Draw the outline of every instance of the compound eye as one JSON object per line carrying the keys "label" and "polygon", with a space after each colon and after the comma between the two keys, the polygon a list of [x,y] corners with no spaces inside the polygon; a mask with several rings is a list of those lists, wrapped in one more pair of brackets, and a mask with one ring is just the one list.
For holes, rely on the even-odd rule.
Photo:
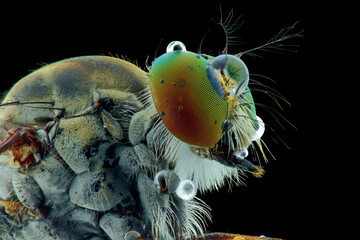
{"label": "compound eye", "polygon": [[182,51],[186,51],[186,47],[185,46],[182,42],[178,41],[173,41],[169,44],[168,45],[166,51],[167,53],[172,52],[179,50]]}
{"label": "compound eye", "polygon": [[[223,133],[222,128],[222,124],[228,115],[229,107],[227,100],[220,97],[219,94],[221,85],[217,93],[208,77],[206,71],[209,62],[200,55],[189,51],[185,51],[180,43],[170,44],[170,48],[174,51],[163,54],[154,61],[149,72],[149,80],[152,98],[160,118],[170,133],[180,140],[191,145],[202,147],[213,147],[220,139]],[[214,72],[211,76],[217,81],[218,77]],[[175,44],[179,46],[174,49]],[[180,49],[180,46],[182,50],[173,50]],[[215,72],[209,67],[211,71]]]}
{"label": "compound eye", "polygon": [[235,56],[226,54],[224,55],[220,55],[212,59],[209,63],[209,65],[213,70],[217,72],[216,76],[221,76],[225,83],[236,97],[240,96],[248,86],[249,78],[249,72],[244,62],[239,58]]}

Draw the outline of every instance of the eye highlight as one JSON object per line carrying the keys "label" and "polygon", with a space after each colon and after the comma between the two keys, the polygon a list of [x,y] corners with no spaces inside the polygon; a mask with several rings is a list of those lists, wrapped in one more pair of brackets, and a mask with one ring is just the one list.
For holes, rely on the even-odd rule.
{"label": "eye highlight", "polygon": [[185,46],[182,42],[178,41],[173,41],[169,44],[168,45],[166,51],[167,53],[172,52],[179,50],[182,51],[186,51],[186,47]]}
{"label": "eye highlight", "polygon": [[226,86],[228,91],[227,94],[232,94],[237,97],[241,95],[248,86],[249,78],[249,72],[245,64],[241,59],[237,57],[232,55],[224,54],[225,55],[220,55],[212,59],[209,63],[207,69],[207,74],[210,81],[212,85],[221,97],[225,96],[221,87],[221,82]]}

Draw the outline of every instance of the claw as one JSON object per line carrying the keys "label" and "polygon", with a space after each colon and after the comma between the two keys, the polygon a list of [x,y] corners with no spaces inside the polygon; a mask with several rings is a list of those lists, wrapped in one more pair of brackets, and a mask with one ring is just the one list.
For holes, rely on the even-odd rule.
{"label": "claw", "polygon": [[22,126],[20,127],[9,130],[7,138],[3,141],[0,141],[0,154],[6,151],[9,151],[10,159],[10,165],[16,168],[20,168],[20,171],[24,172],[31,165],[36,162],[36,157],[34,156],[35,152],[40,154],[40,159],[43,158],[44,152],[42,145],[36,135],[37,129]]}
{"label": "claw", "polygon": [[9,216],[14,217],[18,217],[20,223],[21,222],[23,221],[23,217],[26,217],[26,219],[30,218],[31,219],[35,219],[39,217],[40,216],[38,212],[36,212],[36,210],[25,207],[19,200],[15,200],[11,201],[0,200],[0,206],[3,206],[5,209],[5,211]]}
{"label": "claw", "polygon": [[12,216],[16,216],[18,212],[20,212],[22,208],[22,206],[21,202],[17,201],[8,201],[0,200],[0,206],[1,206],[5,207],[5,211],[8,215]]}

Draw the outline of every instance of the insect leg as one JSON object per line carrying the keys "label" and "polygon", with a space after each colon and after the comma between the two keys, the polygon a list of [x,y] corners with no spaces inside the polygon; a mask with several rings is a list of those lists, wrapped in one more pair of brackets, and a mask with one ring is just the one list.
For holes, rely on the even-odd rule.
{"label": "insect leg", "polygon": [[172,239],[172,237],[168,235],[169,231],[168,227],[166,223],[167,209],[169,209],[169,195],[161,193],[157,191],[152,179],[150,179],[146,174],[142,173],[137,176],[138,189],[140,196],[141,205],[143,206],[143,215],[146,220],[145,225],[146,232],[151,235],[156,239]]}
{"label": "insect leg", "polygon": [[15,129],[11,129],[8,133],[8,137],[4,140],[0,146],[0,153],[5,151],[9,151],[10,159],[10,165],[16,168],[20,168],[20,171],[24,172],[26,170],[33,164],[36,163],[42,159],[44,155],[44,151],[43,144],[39,141],[36,129],[22,126]]}
{"label": "insect leg", "polygon": [[145,109],[135,113],[131,119],[129,129],[129,138],[130,142],[134,145],[138,144],[145,139],[145,136],[153,124],[153,118],[149,113],[149,109]]}
{"label": "insect leg", "polygon": [[42,191],[38,185],[31,176],[25,174],[19,173],[12,175],[12,185],[15,193],[21,204],[30,209],[35,209],[39,208],[42,204],[44,200],[44,196]]}
{"label": "insect leg", "polygon": [[11,129],[8,133],[8,137],[3,141],[2,142],[0,146],[0,154],[8,150],[18,141],[19,141],[20,133],[18,129],[18,128],[16,129]]}

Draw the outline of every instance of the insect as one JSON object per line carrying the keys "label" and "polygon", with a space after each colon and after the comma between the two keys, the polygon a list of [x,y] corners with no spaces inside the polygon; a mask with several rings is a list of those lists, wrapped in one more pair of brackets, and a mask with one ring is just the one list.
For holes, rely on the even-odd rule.
{"label": "insect", "polygon": [[223,233],[206,233],[205,223],[210,217],[209,207],[196,196],[197,191],[203,192],[220,188],[228,181],[239,182],[246,172],[259,177],[265,172],[261,167],[246,159],[249,150],[255,143],[262,152],[261,138],[265,130],[264,123],[257,114],[249,83],[249,71],[240,57],[242,53],[233,55],[226,53],[214,56],[188,51],[183,43],[175,41],[168,45],[166,53],[155,59],[147,72],[124,60],[103,56],[89,56],[67,59],[43,67],[17,82],[7,95],[0,106],[0,154],[0,200],[1,211],[0,226],[0,236],[4,239],[29,239],[35,236],[39,239],[123,239],[127,240],[144,239],[274,239],[262,236],[258,237]]}

